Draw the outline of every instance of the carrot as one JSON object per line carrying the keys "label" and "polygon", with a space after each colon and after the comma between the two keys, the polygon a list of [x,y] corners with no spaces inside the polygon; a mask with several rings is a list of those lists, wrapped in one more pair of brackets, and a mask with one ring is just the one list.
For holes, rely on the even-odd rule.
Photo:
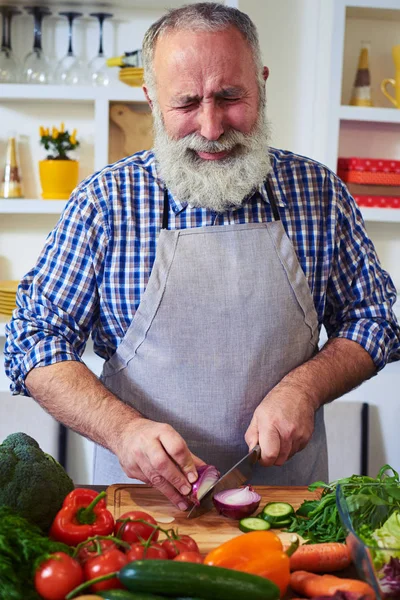
{"label": "carrot", "polygon": [[345,591],[366,596],[370,600],[375,600],[375,593],[371,586],[360,580],[340,578],[333,575],[319,575],[301,570],[292,572],[290,579],[290,585],[293,591],[301,595],[311,598],[321,596],[330,596],[334,595],[336,591]]}
{"label": "carrot", "polygon": [[303,570],[315,573],[320,573],[338,571],[347,567],[351,564],[351,557],[348,549],[345,544],[334,542],[329,543],[307,544],[299,546],[290,558],[290,567],[291,571]]}

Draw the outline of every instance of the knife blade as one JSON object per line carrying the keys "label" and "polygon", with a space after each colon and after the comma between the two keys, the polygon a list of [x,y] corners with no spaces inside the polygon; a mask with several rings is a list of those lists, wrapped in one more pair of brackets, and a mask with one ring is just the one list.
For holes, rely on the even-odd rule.
{"label": "knife blade", "polygon": [[248,454],[239,461],[220,478],[206,493],[200,500],[200,505],[194,506],[187,515],[188,519],[196,518],[212,509],[214,505],[212,499],[215,494],[227,489],[235,489],[243,485],[250,477],[254,466],[261,456],[261,447],[257,444]]}

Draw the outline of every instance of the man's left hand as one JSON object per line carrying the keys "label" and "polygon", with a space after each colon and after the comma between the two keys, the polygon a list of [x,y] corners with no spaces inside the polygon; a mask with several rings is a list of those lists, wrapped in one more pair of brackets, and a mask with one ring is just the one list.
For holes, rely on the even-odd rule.
{"label": "man's left hand", "polygon": [[314,417],[316,408],[311,398],[293,386],[278,384],[264,399],[255,411],[251,422],[245,434],[245,440],[251,450],[258,442],[261,448],[261,457],[260,462],[262,466],[282,465],[292,456],[306,446],[310,439],[314,429]]}

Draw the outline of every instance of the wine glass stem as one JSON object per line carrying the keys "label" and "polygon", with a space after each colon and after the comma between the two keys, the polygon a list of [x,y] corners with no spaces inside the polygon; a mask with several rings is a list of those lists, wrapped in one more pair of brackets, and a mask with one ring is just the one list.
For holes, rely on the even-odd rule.
{"label": "wine glass stem", "polygon": [[99,17],[100,32],[99,51],[99,55],[102,56],[103,56],[103,27],[104,17],[100,16]]}
{"label": "wine glass stem", "polygon": [[73,52],[72,35],[72,30],[74,17],[70,16],[68,17],[69,25],[69,37],[68,54],[69,56],[73,56]]}
{"label": "wine glass stem", "polygon": [[7,17],[5,13],[3,13],[2,30],[2,40],[1,47],[4,48],[8,48],[8,38],[9,40],[8,31],[8,21]]}
{"label": "wine glass stem", "polygon": [[42,15],[36,12],[34,15],[34,49],[41,50],[42,50],[41,37],[41,36]]}

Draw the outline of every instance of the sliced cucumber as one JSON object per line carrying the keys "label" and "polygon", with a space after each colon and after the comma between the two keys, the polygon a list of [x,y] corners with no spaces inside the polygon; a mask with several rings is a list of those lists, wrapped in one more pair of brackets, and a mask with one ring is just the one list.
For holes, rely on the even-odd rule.
{"label": "sliced cucumber", "polygon": [[271,502],[266,504],[259,516],[264,520],[268,522],[273,526],[278,528],[280,523],[287,521],[294,513],[293,506],[288,503],[280,502]]}
{"label": "sliced cucumber", "polygon": [[246,533],[256,531],[265,531],[271,528],[271,524],[264,520],[257,517],[248,517],[240,520],[239,523],[239,528],[241,531]]}
{"label": "sliced cucumber", "polygon": [[287,519],[285,520],[279,521],[272,524],[270,524],[271,528],[276,529],[282,529],[290,526],[292,522],[292,520],[291,519]]}

